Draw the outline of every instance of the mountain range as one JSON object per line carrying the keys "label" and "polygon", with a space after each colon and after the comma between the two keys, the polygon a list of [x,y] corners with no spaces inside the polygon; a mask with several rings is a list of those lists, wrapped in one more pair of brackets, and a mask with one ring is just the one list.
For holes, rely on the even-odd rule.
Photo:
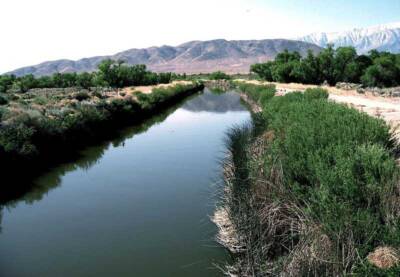
{"label": "mountain range", "polygon": [[258,62],[262,62],[273,59],[278,53],[286,49],[290,51],[297,51],[304,55],[309,50],[315,52],[319,52],[321,48],[311,43],[299,41],[283,39],[249,40],[239,40],[231,41],[220,39],[219,40],[201,41],[193,41],[185,43],[175,47],[171,46],[152,47],[143,49],[132,49],[108,56],[100,56],[82,59],[77,61],[67,60],[59,60],[46,62],[36,65],[22,68],[15,70],[9,73],[19,76],[30,74],[37,76],[49,75],[58,72],[79,72],[96,70],[98,64],[103,60],[107,58],[124,60],[128,64],[146,64],[149,69],[158,72],[162,72],[169,71],[179,73],[206,73],[218,70],[224,71],[228,73],[248,73],[251,64]]}
{"label": "mountain range", "polygon": [[315,33],[292,40],[286,39],[242,40],[234,40],[230,41],[222,39],[206,41],[192,41],[176,46],[166,46],[137,49],[131,49],[111,55],[86,58],[75,61],[66,59],[46,62],[37,65],[20,68],[8,73],[19,76],[30,74],[37,76],[49,75],[55,73],[94,71],[99,63],[106,58],[123,60],[128,64],[146,64],[150,70],[158,72],[169,71],[179,73],[206,73],[219,70],[229,73],[248,73],[251,64],[271,60],[280,52],[286,49],[290,51],[298,51],[303,55],[310,49],[316,54],[329,44],[334,44],[335,47],[346,46],[354,46],[360,55],[374,49],[396,53],[400,53],[400,22],[394,23],[364,28],[356,28],[350,31],[329,33]]}
{"label": "mountain range", "polygon": [[325,47],[329,44],[334,44],[335,47],[348,46],[354,46],[359,54],[364,54],[371,50],[376,49],[380,51],[388,51],[394,53],[400,53],[400,21],[395,23],[381,25],[365,28],[356,28],[345,32],[321,33],[315,33],[302,37],[298,38],[299,40],[315,44],[321,47]]}

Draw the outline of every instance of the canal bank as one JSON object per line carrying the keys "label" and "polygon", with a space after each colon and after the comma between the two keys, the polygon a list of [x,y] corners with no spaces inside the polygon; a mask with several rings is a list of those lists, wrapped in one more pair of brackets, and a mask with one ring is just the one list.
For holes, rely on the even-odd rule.
{"label": "canal bank", "polygon": [[396,162],[399,150],[394,134],[382,119],[377,119],[348,107],[328,101],[328,92],[320,88],[291,93],[280,97],[273,97],[273,87],[263,87],[246,84],[239,89],[262,107],[263,113],[253,116],[253,124],[233,129],[228,136],[227,144],[230,154],[225,161],[225,195],[213,218],[220,230],[218,240],[234,254],[234,262],[226,268],[227,274],[238,276],[276,276],[280,275],[301,276],[311,274],[324,276],[339,275],[382,276],[397,276],[399,272],[398,214],[397,209],[400,199],[397,194],[400,172]]}

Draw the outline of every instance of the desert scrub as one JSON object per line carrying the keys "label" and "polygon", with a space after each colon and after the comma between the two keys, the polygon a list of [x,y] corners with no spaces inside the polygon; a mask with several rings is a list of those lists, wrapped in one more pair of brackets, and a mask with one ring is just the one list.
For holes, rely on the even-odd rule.
{"label": "desert scrub", "polygon": [[380,119],[373,118],[354,109],[327,101],[325,91],[318,89],[300,93],[291,93],[281,97],[274,97],[263,103],[263,112],[257,116],[252,128],[247,127],[234,130],[229,134],[228,145],[231,157],[227,163],[231,165],[233,174],[227,181],[227,193],[223,204],[229,208],[229,215],[245,248],[237,257],[237,264],[230,270],[242,276],[282,275],[287,276],[332,276],[358,274],[362,276],[385,276],[400,273],[396,263],[388,269],[374,267],[367,260],[368,255],[380,246],[389,246],[395,249],[400,249],[399,192],[399,169],[396,164],[396,155],[398,147],[388,126]]}
{"label": "desert scrub", "polygon": [[81,89],[47,89],[31,91],[18,95],[15,99],[0,107],[0,164],[8,168],[13,169],[22,164],[31,164],[40,157],[42,162],[48,156],[61,155],[63,151],[72,152],[78,147],[105,135],[123,124],[132,123],[156,113],[162,108],[202,88],[202,84],[193,82],[189,84],[181,84],[163,89],[155,89],[153,93],[146,95],[132,95],[120,96],[116,90],[108,89],[91,90]]}

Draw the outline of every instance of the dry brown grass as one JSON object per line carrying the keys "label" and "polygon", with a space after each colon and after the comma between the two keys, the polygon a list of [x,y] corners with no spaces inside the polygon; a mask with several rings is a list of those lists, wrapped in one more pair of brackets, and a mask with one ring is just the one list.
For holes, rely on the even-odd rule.
{"label": "dry brown grass", "polygon": [[217,242],[226,248],[232,253],[239,253],[244,251],[245,247],[241,241],[239,237],[238,233],[233,223],[230,218],[228,208],[223,206],[217,208],[214,214],[211,218],[212,222],[218,227]]}
{"label": "dry brown grass", "polygon": [[275,138],[275,132],[272,130],[270,130],[268,131],[263,134],[264,138],[268,143],[272,142]]}
{"label": "dry brown grass", "polygon": [[397,250],[391,247],[377,247],[376,249],[367,256],[367,260],[372,264],[377,267],[381,269],[388,269],[398,264],[400,260],[400,258],[399,254]]}

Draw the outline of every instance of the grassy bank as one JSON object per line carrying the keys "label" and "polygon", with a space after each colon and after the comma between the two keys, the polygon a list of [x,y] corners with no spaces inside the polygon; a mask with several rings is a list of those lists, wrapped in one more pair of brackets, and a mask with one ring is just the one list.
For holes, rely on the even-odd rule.
{"label": "grassy bank", "polygon": [[231,155],[225,164],[226,182],[226,191],[223,204],[227,216],[225,225],[231,230],[219,239],[236,249],[236,264],[228,269],[241,276],[340,276],[354,274],[360,276],[398,276],[400,272],[398,251],[400,246],[399,196],[399,169],[395,163],[399,149],[388,126],[382,121],[350,108],[327,101],[327,92],[320,89],[310,89],[304,93],[291,93],[281,97],[273,97],[273,88],[262,88],[252,85],[237,85],[250,99],[262,106],[263,112],[255,115],[253,125],[233,129],[229,134],[228,145]]}
{"label": "grassy bank", "polygon": [[[15,93],[4,96],[5,100],[0,107],[0,165],[6,174],[16,178],[22,172],[34,172],[39,168],[50,164],[64,155],[72,155],[81,147],[100,139],[122,126],[138,122],[145,118],[157,113],[161,110],[203,88],[201,83],[193,82],[153,89],[152,93],[146,94],[138,92],[127,94],[123,92],[101,88],[89,90],[68,88],[69,89],[53,89],[33,90],[26,93]],[[4,185],[2,191],[15,189]]]}

